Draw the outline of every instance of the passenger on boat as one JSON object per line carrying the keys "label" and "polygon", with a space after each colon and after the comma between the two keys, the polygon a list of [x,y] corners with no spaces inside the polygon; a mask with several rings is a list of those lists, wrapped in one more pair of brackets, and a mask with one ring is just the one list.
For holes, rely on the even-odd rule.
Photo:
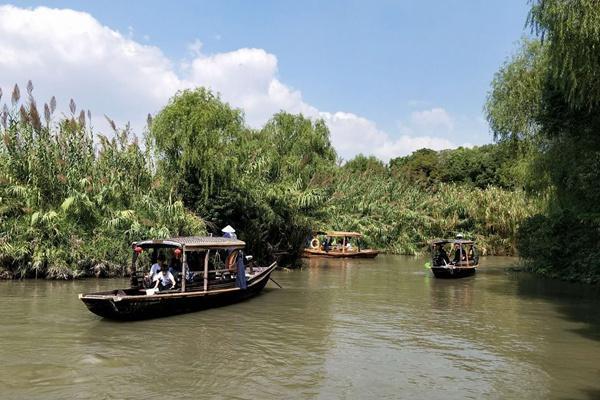
{"label": "passenger on boat", "polygon": [[177,249],[176,249],[170,261],[168,270],[173,274],[180,273],[182,270],[181,254],[181,250]]}
{"label": "passenger on boat", "polygon": [[442,244],[437,244],[435,249],[433,250],[437,252],[436,265],[446,265],[450,263],[449,257]]}
{"label": "passenger on boat", "polygon": [[352,251],[353,248],[352,245],[348,239],[348,241],[346,245],[346,251]]}
{"label": "passenger on boat", "polygon": [[154,281],[155,276],[160,272],[165,262],[165,257],[163,253],[159,253],[157,257],[155,254],[152,258],[154,262],[151,267],[149,272],[144,278],[144,287],[150,287]]}
{"label": "passenger on boat", "polygon": [[176,282],[174,276],[164,267],[154,278],[155,284],[154,288],[156,288],[160,291],[171,289],[175,288]]}
{"label": "passenger on boat", "polygon": [[325,238],[323,242],[323,250],[326,252],[330,251],[331,247],[330,239],[329,238]]}
{"label": "passenger on boat", "polygon": [[165,257],[163,253],[159,253],[154,264],[152,265],[149,273],[148,276],[152,278],[161,270],[162,264],[163,266],[166,260]]}
{"label": "passenger on boat", "polygon": [[456,265],[456,264],[466,260],[466,256],[465,252],[461,248],[461,247],[459,243],[455,243],[454,248],[455,251],[454,258],[451,264]]}

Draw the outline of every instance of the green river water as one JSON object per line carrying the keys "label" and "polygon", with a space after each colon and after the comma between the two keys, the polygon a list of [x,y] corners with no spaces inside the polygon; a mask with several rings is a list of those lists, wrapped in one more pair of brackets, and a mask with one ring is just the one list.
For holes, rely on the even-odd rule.
{"label": "green river water", "polygon": [[460,280],[437,280],[423,268],[425,259],[384,255],[372,260],[310,260],[302,270],[276,271],[272,276],[283,286],[283,290],[270,283],[259,297],[235,305],[156,320],[122,323],[106,321],[90,313],[78,299],[77,293],[126,286],[127,280],[89,280],[69,282],[25,281],[0,282],[0,301],[3,319],[0,325],[0,399],[163,399],[167,398],[292,399],[600,399],[600,288],[548,280],[507,270],[517,260],[499,257],[483,258],[478,275]]}

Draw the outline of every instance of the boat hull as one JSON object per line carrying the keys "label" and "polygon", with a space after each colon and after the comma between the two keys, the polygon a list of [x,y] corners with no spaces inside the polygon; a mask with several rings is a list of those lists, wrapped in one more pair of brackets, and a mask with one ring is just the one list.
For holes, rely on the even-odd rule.
{"label": "boat hull", "polygon": [[308,249],[304,249],[301,257],[308,258],[315,258],[319,257],[324,258],[375,258],[380,252],[376,250],[364,250],[353,252],[329,251],[327,252],[322,250]]}
{"label": "boat hull", "polygon": [[205,291],[192,291],[181,293],[170,293],[150,295],[124,296],[114,295],[104,296],[100,294],[88,294],[80,295],[80,298],[91,312],[104,318],[124,321],[156,318],[198,311],[210,308],[223,306],[246,300],[259,294],[265,286],[275,266],[249,281],[246,289],[233,288]]}
{"label": "boat hull", "polygon": [[476,273],[476,267],[456,267],[452,268],[448,267],[431,267],[432,272],[436,278],[447,279],[455,279],[467,277],[472,276]]}

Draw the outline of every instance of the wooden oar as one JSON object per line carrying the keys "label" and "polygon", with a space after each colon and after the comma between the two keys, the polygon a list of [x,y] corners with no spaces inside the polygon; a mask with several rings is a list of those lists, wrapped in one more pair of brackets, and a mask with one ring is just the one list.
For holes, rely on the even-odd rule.
{"label": "wooden oar", "polygon": [[279,288],[283,289],[283,287],[270,276],[269,275],[269,279],[276,284]]}

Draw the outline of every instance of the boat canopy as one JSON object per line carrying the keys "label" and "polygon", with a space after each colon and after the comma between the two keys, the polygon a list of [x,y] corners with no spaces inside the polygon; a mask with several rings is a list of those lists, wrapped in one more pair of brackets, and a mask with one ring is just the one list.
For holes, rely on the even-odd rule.
{"label": "boat canopy", "polygon": [[432,241],[432,245],[442,244],[443,245],[449,243],[463,245],[471,245],[475,244],[475,241],[471,240],[459,239],[436,239]]}
{"label": "boat canopy", "polygon": [[221,237],[210,237],[192,236],[190,237],[177,237],[165,239],[160,239],[146,240],[132,243],[133,247],[139,246],[143,248],[148,247],[173,247],[184,248],[190,251],[196,250],[215,249],[241,249],[245,247],[245,242],[236,239]]}
{"label": "boat canopy", "polygon": [[322,231],[318,231],[314,232],[314,235],[324,235],[330,237],[362,237],[362,234],[357,232],[332,231],[326,231],[328,232]]}

